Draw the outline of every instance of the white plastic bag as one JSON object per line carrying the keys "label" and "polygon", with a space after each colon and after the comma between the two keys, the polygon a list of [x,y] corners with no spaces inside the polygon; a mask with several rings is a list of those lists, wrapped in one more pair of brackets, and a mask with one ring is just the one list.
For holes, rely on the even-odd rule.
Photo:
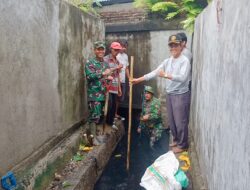
{"label": "white plastic bag", "polygon": [[148,167],[141,180],[140,186],[141,186],[148,190],[180,190],[182,189],[180,183],[176,181],[175,177],[174,176],[175,174],[178,170],[179,166],[179,162],[172,151],[167,152],[167,153],[162,155],[158,158],[155,161],[152,165]]}

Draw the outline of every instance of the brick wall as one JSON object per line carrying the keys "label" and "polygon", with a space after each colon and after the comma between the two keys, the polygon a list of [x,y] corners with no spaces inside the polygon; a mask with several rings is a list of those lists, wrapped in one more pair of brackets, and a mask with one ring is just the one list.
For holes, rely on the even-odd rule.
{"label": "brick wall", "polygon": [[133,23],[137,23],[142,22],[146,20],[148,16],[147,12],[145,10],[137,9],[131,9],[129,10],[112,11],[108,11],[102,12],[100,13],[101,17],[104,21],[106,25],[114,24]]}

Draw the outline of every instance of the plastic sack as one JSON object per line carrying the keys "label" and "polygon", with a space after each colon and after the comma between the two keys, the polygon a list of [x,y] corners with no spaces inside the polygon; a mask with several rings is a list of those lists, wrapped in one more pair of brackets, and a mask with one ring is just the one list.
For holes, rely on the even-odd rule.
{"label": "plastic sack", "polygon": [[190,166],[190,160],[187,152],[185,152],[181,154],[178,158],[178,159],[180,163],[180,168],[185,172],[189,170]]}
{"label": "plastic sack", "polygon": [[158,158],[155,161],[152,165],[148,167],[143,176],[141,179],[140,187],[141,186],[148,190],[181,190],[182,188],[180,183],[176,180],[174,175],[175,175],[178,170],[179,166],[179,162],[172,151],[170,151],[165,154],[162,155]]}
{"label": "plastic sack", "polygon": [[183,188],[187,188],[189,183],[188,179],[186,175],[183,171],[179,169],[175,175],[175,179],[180,183]]}

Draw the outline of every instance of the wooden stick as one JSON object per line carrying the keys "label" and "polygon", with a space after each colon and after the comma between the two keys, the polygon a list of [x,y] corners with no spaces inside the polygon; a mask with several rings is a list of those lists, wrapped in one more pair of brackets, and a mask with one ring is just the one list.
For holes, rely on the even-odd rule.
{"label": "wooden stick", "polygon": [[[133,85],[130,81],[129,85],[130,83],[129,99],[129,114],[128,131],[128,137],[127,154],[127,168],[126,166],[127,171],[129,170],[130,166],[130,150],[131,134],[131,129],[132,113],[132,89]],[[134,60],[134,56],[131,56],[130,73],[130,79],[133,79],[133,70]]]}
{"label": "wooden stick", "polygon": [[105,130],[107,117],[108,108],[109,98],[109,90],[107,90],[105,100],[104,112],[103,125],[103,130],[102,134],[104,135],[105,134]]}

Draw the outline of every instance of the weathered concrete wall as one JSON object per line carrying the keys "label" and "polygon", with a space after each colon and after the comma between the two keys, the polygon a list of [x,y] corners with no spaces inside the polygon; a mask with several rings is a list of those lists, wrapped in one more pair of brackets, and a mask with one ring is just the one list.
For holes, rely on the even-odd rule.
{"label": "weathered concrete wall", "polygon": [[250,97],[250,86],[248,82],[250,79],[250,69],[249,65],[250,51],[249,47],[250,39],[250,28],[249,13],[250,3],[248,0],[228,1],[214,0],[211,4],[198,18],[195,25],[194,44],[194,52],[192,94],[191,117],[190,125],[192,129],[202,171],[208,182],[209,189],[214,190],[220,190],[225,189],[229,190],[242,189],[249,189],[250,183],[250,137],[250,105],[249,101]]}
{"label": "weathered concrete wall", "polygon": [[92,42],[100,39],[104,39],[104,24],[100,20],[81,13],[78,9],[58,0],[45,0],[41,1],[23,0],[10,0],[8,1],[0,2],[0,100],[1,104],[0,113],[0,126],[1,130],[0,137],[1,141],[0,146],[0,176],[33,153],[37,148],[42,148],[44,143],[56,137],[68,129],[75,123],[86,117],[87,106],[86,102],[85,83],[83,77],[83,67],[82,62],[92,55]]}
{"label": "weathered concrete wall", "polygon": [[[134,56],[134,77],[139,77],[157,68],[162,61],[170,56],[169,52],[168,43],[168,39],[170,35],[175,34],[182,31],[180,30],[167,30],[163,31],[134,32],[120,33],[110,33],[106,34],[106,41],[111,42],[117,40],[127,40],[128,44],[127,52],[130,60],[130,56]],[[133,103],[134,107],[141,108],[141,95],[143,91],[143,85],[152,85],[158,93],[158,97],[165,97],[165,83],[164,79],[157,78],[150,81],[141,83],[141,84],[134,85],[133,96]],[[188,36],[188,46],[191,47],[191,38],[192,37]]]}

